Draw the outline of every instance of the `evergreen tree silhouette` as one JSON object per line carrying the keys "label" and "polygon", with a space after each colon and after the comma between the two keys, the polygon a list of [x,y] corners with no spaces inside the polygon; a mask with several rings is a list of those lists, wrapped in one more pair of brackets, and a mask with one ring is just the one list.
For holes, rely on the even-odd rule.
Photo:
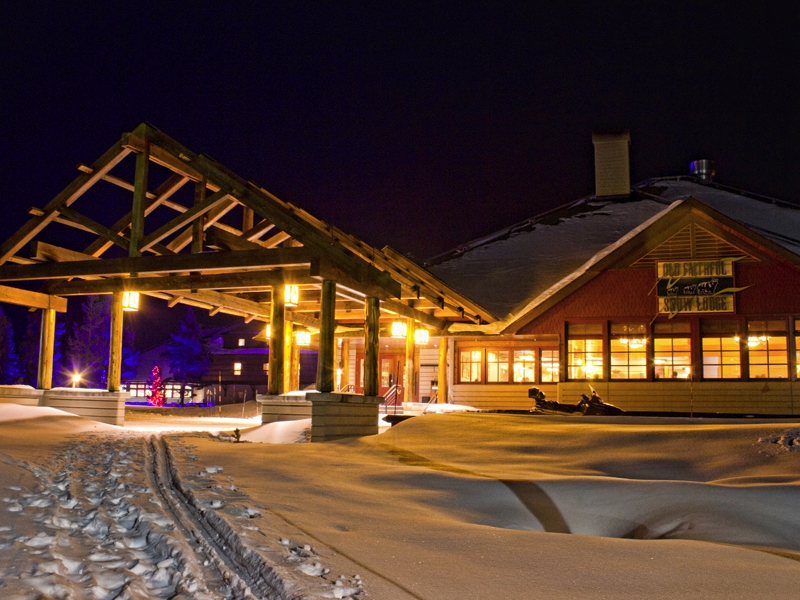
{"label": "evergreen tree silhouette", "polygon": [[169,366],[174,378],[181,382],[180,393],[180,405],[184,406],[184,401],[186,384],[191,380],[199,381],[209,368],[211,360],[209,340],[202,335],[202,328],[191,306],[179,326],[178,334],[170,334],[170,340],[167,344],[165,354],[169,362]]}

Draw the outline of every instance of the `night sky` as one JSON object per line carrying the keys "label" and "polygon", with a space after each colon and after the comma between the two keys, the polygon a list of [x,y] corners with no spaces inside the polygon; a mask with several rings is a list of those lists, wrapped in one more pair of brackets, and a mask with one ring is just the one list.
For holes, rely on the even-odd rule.
{"label": "night sky", "polygon": [[389,245],[420,260],[593,191],[592,130],[630,129],[633,180],[687,173],[689,160],[715,159],[718,182],[800,203],[800,101],[797,70],[800,8],[785,13],[736,2],[669,2],[656,9],[645,2],[603,2],[590,7],[562,2],[538,9],[534,3],[470,2],[205,3],[16,3],[6,8],[0,28],[3,130],[0,175],[3,193],[0,238],[5,239],[26,221],[28,206],[42,206],[77,175],[76,164],[92,162],[124,133],[146,120],[198,153],[205,152],[235,172],[378,247]]}

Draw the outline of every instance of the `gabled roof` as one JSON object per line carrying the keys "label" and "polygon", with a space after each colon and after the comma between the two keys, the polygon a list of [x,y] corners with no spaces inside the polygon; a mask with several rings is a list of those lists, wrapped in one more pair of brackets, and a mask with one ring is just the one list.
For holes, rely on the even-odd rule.
{"label": "gabled roof", "polygon": [[572,287],[573,282],[596,270],[606,258],[628,246],[638,236],[640,243],[643,235],[652,237],[665,226],[673,209],[685,204],[685,210],[699,211],[746,236],[752,237],[792,263],[800,260],[800,206],[686,178],[662,178],[649,180],[634,187],[628,199],[600,199],[590,196],[535,217],[465,245],[429,261],[428,267],[436,276],[501,316],[501,321],[480,328],[455,325],[450,331],[466,330],[493,333],[513,331],[529,320],[526,316]]}
{"label": "gabled roof", "polygon": [[[76,179],[42,208],[31,208],[32,219],[0,246],[0,282],[33,281],[46,282],[39,292],[0,284],[0,300],[38,308],[67,309],[62,296],[137,291],[166,300],[170,306],[182,303],[252,319],[269,320],[271,287],[291,283],[301,286],[300,304],[286,318],[316,328],[321,282],[325,279],[337,281],[339,318],[352,319],[368,295],[382,299],[382,310],[414,319],[436,329],[444,329],[449,321],[492,321],[490,313],[391,249],[377,250],[237,175],[206,155],[195,153],[145,122],[123,137],[91,165],[81,165]],[[71,247],[55,245],[39,234],[63,226],[78,234],[64,237]]]}

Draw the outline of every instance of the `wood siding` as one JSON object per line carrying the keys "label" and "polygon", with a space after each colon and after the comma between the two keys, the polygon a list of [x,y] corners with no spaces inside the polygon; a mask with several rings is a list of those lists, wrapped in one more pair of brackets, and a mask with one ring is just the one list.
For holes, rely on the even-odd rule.
{"label": "wood siding", "polygon": [[456,384],[452,386],[451,395],[453,403],[470,406],[484,410],[517,410],[528,411],[533,407],[533,400],[528,397],[528,390],[534,386],[545,392],[549,398],[554,399],[558,393],[556,384],[545,384],[521,383],[519,384]]}

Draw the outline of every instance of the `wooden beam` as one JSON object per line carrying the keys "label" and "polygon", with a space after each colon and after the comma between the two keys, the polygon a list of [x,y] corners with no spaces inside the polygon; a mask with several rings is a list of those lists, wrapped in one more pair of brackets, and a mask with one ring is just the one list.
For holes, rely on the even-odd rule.
{"label": "wooden beam", "polygon": [[136,154],[133,200],[131,212],[131,221],[129,255],[131,257],[141,256],[142,250],[141,243],[144,233],[145,206],[147,199],[149,176],[149,166],[150,144],[145,136],[142,150]]}
{"label": "wooden beam", "polygon": [[[91,234],[95,234],[95,232],[89,228],[59,216],[55,218],[51,221],[57,223],[83,231]],[[34,216],[41,217],[46,213],[43,209],[36,207],[30,207],[27,212]]]}
{"label": "wooden beam", "polygon": [[67,300],[61,297],[7,286],[0,285],[0,302],[23,306],[31,308],[50,309],[60,312],[66,312],[67,308]]}
{"label": "wooden beam", "polygon": [[29,280],[80,277],[93,275],[118,276],[133,273],[145,273],[158,274],[191,271],[234,271],[245,268],[284,267],[296,267],[310,264],[313,257],[306,248],[281,248],[221,253],[206,253],[195,255],[146,256],[140,257],[68,262],[64,263],[47,263],[36,265],[0,265],[0,281]]}
{"label": "wooden beam", "polygon": [[211,246],[221,247],[230,250],[246,250],[264,248],[268,247],[262,243],[247,240],[244,236],[233,235],[224,231],[218,230],[210,230],[207,235],[207,243]]}
{"label": "wooden beam", "polygon": [[320,319],[315,318],[303,313],[297,313],[287,309],[286,314],[286,320],[295,323],[297,323],[315,331],[319,331],[321,327],[321,323]]}
{"label": "wooden beam", "polygon": [[92,166],[93,174],[82,173],[69,185],[51,200],[44,208],[43,216],[31,219],[13,235],[0,246],[0,265],[4,264],[12,256],[57,217],[61,208],[70,205],[131,152],[125,148],[119,142],[106,151]]}
{"label": "wooden beam", "polygon": [[130,251],[131,246],[129,238],[99,223],[77,211],[70,208],[64,207],[60,212],[66,218],[87,228],[97,235],[120,246],[126,250]]}
{"label": "wooden beam", "polygon": [[[177,192],[190,178],[177,174],[173,174],[153,192],[148,192],[148,200],[145,206],[144,214],[147,216],[159,206]],[[99,258],[105,251],[113,245],[113,242],[103,239],[98,239],[87,247],[83,252]],[[131,225],[131,213],[129,212],[112,225],[110,229],[119,234]],[[133,185],[125,183],[133,192]],[[109,176],[103,177],[108,181]]]}
{"label": "wooden beam", "polygon": [[445,327],[446,321],[437,318],[431,315],[410,307],[400,302],[392,301],[383,301],[381,306],[383,310],[389,311],[401,316],[413,319],[430,327],[440,330]]}
{"label": "wooden beam", "polygon": [[[182,161],[159,147],[155,146],[150,148],[150,160],[155,163],[167,168],[174,172],[190,178],[195,181],[200,181],[203,176]],[[140,124],[133,132],[125,134],[122,139],[122,143],[128,151],[143,152],[145,144],[144,139],[147,136],[147,130],[150,129],[146,124]]]}
{"label": "wooden beam", "polygon": [[[216,229],[220,229],[232,235],[238,236],[242,233],[233,227],[217,222],[239,204],[233,199],[229,197],[228,201],[217,206],[204,215],[205,216],[203,225],[204,231],[208,231],[212,226]],[[176,236],[167,246],[171,250],[177,253],[191,243],[193,234],[192,230],[187,229]],[[174,204],[169,207],[182,212],[186,212],[187,208],[178,204]]]}
{"label": "wooden beam", "polygon": [[91,260],[100,260],[89,254],[75,251],[36,240],[31,243],[31,257],[39,261],[65,262]]}
{"label": "wooden beam", "polygon": [[267,232],[274,228],[274,225],[265,219],[264,219],[248,230],[244,230],[242,236],[249,241],[257,241]]}
{"label": "wooden beam", "polygon": [[117,278],[86,280],[61,281],[52,286],[51,292],[60,295],[68,296],[112,293],[118,291],[156,291],[246,289],[291,283],[296,284],[318,283],[318,279],[310,277],[308,269],[300,270],[262,271],[250,271],[215,274],[154,277]]}
{"label": "wooden beam", "polygon": [[182,214],[176,217],[141,240],[140,245],[141,250],[147,250],[194,219],[200,217],[228,198],[229,194],[225,191],[221,190],[192,207]]}
{"label": "wooden beam", "polygon": [[[179,156],[194,169],[211,181],[235,194],[239,202],[250,208],[263,219],[270,220],[277,227],[300,241],[305,246],[320,256],[326,257],[341,270],[349,273],[369,293],[373,287],[381,288],[382,296],[400,297],[400,286],[388,274],[382,273],[363,260],[347,252],[326,233],[290,211],[287,205],[268,192],[235,176],[222,166],[205,156],[196,154],[161,132],[151,128],[147,133],[153,144],[163,149],[174,156]],[[331,278],[338,281],[338,277]]]}
{"label": "wooden beam", "polygon": [[[192,223],[192,233],[191,252],[196,254],[203,252],[204,247],[205,229],[205,214],[196,216]],[[204,180],[195,184],[194,197],[194,206],[196,207],[203,204],[206,199],[206,181]]]}

